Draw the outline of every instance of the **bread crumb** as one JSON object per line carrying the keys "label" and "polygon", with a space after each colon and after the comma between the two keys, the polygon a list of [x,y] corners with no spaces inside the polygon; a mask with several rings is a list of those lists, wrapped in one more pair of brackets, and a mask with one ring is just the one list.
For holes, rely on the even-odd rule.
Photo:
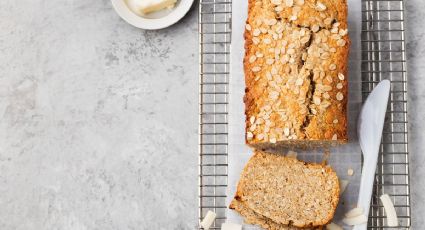
{"label": "bread crumb", "polygon": [[352,176],[354,174],[354,170],[350,168],[350,169],[347,170],[347,174],[350,176]]}

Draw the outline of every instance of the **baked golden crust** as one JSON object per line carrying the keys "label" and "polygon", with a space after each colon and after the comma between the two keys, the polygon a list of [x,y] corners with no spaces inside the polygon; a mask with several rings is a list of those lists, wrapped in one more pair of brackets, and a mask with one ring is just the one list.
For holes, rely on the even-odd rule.
{"label": "baked golden crust", "polygon": [[312,143],[324,144],[347,141],[347,61],[350,41],[347,35],[347,5],[345,0],[249,0],[248,18],[245,34],[245,53],[244,64],[246,91],[244,99],[246,119],[246,138],[247,144],[264,149],[274,146],[305,144],[306,140]]}
{"label": "baked golden crust", "polygon": [[[280,155],[256,151],[253,157],[249,160],[242,173],[237,188],[235,199],[257,215],[248,220],[252,223],[258,217],[262,220],[256,220],[261,225],[270,225],[271,222],[279,225],[300,227],[298,228],[316,227],[328,224],[333,218],[339,199],[339,182],[336,174],[331,167],[318,164],[312,164],[303,162],[293,158],[285,157]],[[235,204],[231,204],[231,208],[235,208]]]}

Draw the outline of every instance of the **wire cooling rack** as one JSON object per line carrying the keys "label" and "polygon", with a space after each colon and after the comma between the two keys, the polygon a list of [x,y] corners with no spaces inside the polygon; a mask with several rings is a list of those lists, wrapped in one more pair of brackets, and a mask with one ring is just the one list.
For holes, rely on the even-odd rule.
{"label": "wire cooling rack", "polygon": [[[374,190],[369,217],[369,229],[409,229],[411,220],[410,209],[409,163],[408,144],[407,107],[407,84],[404,21],[404,0],[362,0],[362,75],[362,96],[364,101],[376,84],[383,79],[392,80],[391,93],[386,118],[375,179]],[[208,210],[216,212],[217,217],[211,229],[220,229],[221,224],[225,222],[227,205],[226,198],[228,157],[228,110],[229,68],[231,29],[231,0],[199,0],[199,42],[200,46],[199,111],[199,222],[204,218]],[[386,226],[386,219],[383,207],[379,200],[379,194],[388,193],[394,202],[399,219],[399,227],[393,228]]]}

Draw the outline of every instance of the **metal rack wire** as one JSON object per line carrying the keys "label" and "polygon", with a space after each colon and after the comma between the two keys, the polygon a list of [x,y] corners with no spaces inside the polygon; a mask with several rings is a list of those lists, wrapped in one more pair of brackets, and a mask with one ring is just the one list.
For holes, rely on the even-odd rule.
{"label": "metal rack wire", "polygon": [[387,193],[392,197],[399,219],[399,229],[410,229],[410,199],[409,176],[408,140],[407,113],[407,86],[405,40],[404,27],[404,2],[400,0],[364,0],[362,7],[362,91],[364,100],[373,87],[382,79],[390,79],[392,84],[389,105],[387,112],[374,186],[375,191],[372,200],[369,218],[369,228],[374,229],[387,228],[383,206],[379,201],[379,194]]}
{"label": "metal rack wire", "polygon": [[[381,146],[369,218],[369,229],[390,229],[386,224],[383,207],[379,201],[379,194],[386,193],[393,199],[399,219],[399,227],[392,229],[410,229],[410,207],[409,166],[407,116],[407,82],[404,25],[404,0],[362,0],[362,94],[364,100],[378,82],[383,79],[389,79],[392,83],[392,87]],[[228,144],[227,131],[228,121],[227,116],[228,98],[229,60],[231,29],[231,0],[199,0],[199,45],[200,55],[199,100],[199,193],[199,220],[204,218],[209,209],[217,213],[217,217],[211,229],[220,229],[221,224],[226,221],[226,209],[227,165]]]}

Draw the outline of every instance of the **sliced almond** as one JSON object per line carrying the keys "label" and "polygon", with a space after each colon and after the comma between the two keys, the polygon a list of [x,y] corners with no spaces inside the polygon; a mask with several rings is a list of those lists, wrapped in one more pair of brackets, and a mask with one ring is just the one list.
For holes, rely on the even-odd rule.
{"label": "sliced almond", "polygon": [[256,61],[257,57],[255,55],[251,55],[253,56],[250,56],[249,61],[249,63],[254,63]]}
{"label": "sliced almond", "polygon": [[285,0],[285,5],[288,7],[292,7],[293,5],[293,0]]}
{"label": "sliced almond", "polygon": [[302,42],[300,43],[306,44],[310,39],[310,38],[306,36],[304,37],[300,40]]}
{"label": "sliced almond", "polygon": [[386,216],[387,216],[387,225],[391,227],[395,227],[398,226],[398,218],[393,203],[390,198],[388,194],[382,194],[384,195],[380,196],[380,199],[384,207]]}
{"label": "sliced almond", "polygon": [[268,59],[267,58],[266,63],[268,65],[272,65],[274,63],[274,59],[270,59],[272,58]]}
{"label": "sliced almond", "polygon": [[249,130],[252,132],[254,132],[256,128],[256,124],[254,124],[250,126]]}
{"label": "sliced almond", "polygon": [[254,72],[259,72],[261,69],[261,67],[259,66],[254,66],[251,70]]}
{"label": "sliced almond", "polygon": [[289,128],[287,127],[285,127],[284,130],[284,132],[283,132],[285,136],[289,136],[290,132]]}
{"label": "sliced almond", "polygon": [[273,18],[274,19],[269,20],[267,24],[271,26],[276,24],[277,22],[277,20]]}
{"label": "sliced almond", "polygon": [[342,36],[344,36],[348,34],[348,30],[346,29],[340,29],[339,31],[339,35]]}
{"label": "sliced almond", "polygon": [[332,34],[331,37],[333,40],[340,40],[341,38],[342,37],[338,34]]}
{"label": "sliced almond", "polygon": [[326,25],[330,25],[331,24],[333,19],[331,18],[328,18],[324,19],[325,26]]}
{"label": "sliced almond", "polygon": [[266,75],[265,73],[267,80],[271,81],[273,78],[272,79],[272,74],[270,72],[266,72]]}
{"label": "sliced almond", "polygon": [[344,96],[341,92],[338,92],[336,96],[336,99],[339,101],[343,100]]}
{"label": "sliced almond", "polygon": [[252,29],[250,24],[246,24],[245,26],[246,30],[251,31],[251,29]]}
{"label": "sliced almond", "polygon": [[247,136],[246,134],[248,140],[249,140],[253,139],[253,135],[254,136],[252,132],[247,132]]}
{"label": "sliced almond", "polygon": [[303,84],[303,79],[302,78],[298,78],[295,83],[295,85],[300,86]]}
{"label": "sliced almond", "polygon": [[230,223],[223,223],[221,226],[221,230],[242,230],[242,225]]}
{"label": "sliced almond", "polygon": [[200,224],[205,230],[208,230],[210,228],[214,221],[216,217],[216,213],[212,212],[213,211],[208,211],[205,217]]}
{"label": "sliced almond", "polygon": [[332,91],[332,87],[328,85],[323,85],[323,90],[328,92],[331,91]]}
{"label": "sliced almond", "polygon": [[[325,109],[331,105],[332,104],[328,101],[323,101],[321,104],[321,108],[324,109]],[[336,135],[335,138],[337,138]]]}
{"label": "sliced almond", "polygon": [[263,140],[264,138],[264,134],[261,133],[261,134],[256,135],[257,139],[259,140]]}
{"label": "sliced almond", "polygon": [[319,97],[315,96],[313,96],[313,100],[314,104],[319,105],[320,105],[321,101]]}
{"label": "sliced almond", "polygon": [[325,11],[327,7],[322,3],[321,2],[317,2],[316,5],[316,10],[319,11]]}
{"label": "sliced almond", "polygon": [[337,40],[337,45],[343,47],[341,46],[345,46],[346,42],[344,39],[341,39]]}
{"label": "sliced almond", "polygon": [[292,55],[295,53],[295,50],[291,48],[292,49],[288,49],[287,52],[287,54]]}
{"label": "sliced almond", "polygon": [[250,123],[253,124],[254,124],[255,120],[255,116],[251,116],[250,119]]}
{"label": "sliced almond", "polygon": [[326,93],[323,93],[322,97],[323,95],[323,98],[327,99],[331,98],[330,97],[329,93],[325,92]]}
{"label": "sliced almond", "polygon": [[261,30],[257,28],[255,30],[254,28],[253,35],[254,36],[259,36],[261,34]]}

